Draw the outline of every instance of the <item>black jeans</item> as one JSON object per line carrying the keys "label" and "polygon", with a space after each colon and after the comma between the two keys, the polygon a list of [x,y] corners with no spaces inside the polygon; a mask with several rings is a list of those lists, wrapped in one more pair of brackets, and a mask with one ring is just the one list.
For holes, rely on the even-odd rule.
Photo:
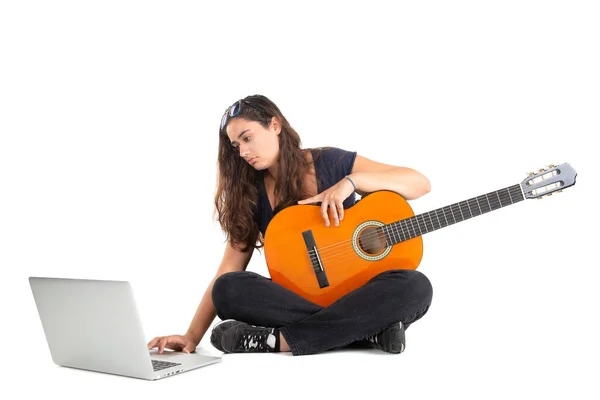
{"label": "black jeans", "polygon": [[432,287],[428,278],[417,270],[391,270],[377,275],[364,285],[349,293],[326,308],[313,303],[267,278],[249,271],[224,273],[215,281],[212,293],[212,300],[218,316],[222,319],[233,319],[253,325],[279,328],[293,355],[308,355],[343,347],[384,330],[393,324],[402,321],[406,328],[425,314],[430,306],[432,298]]}

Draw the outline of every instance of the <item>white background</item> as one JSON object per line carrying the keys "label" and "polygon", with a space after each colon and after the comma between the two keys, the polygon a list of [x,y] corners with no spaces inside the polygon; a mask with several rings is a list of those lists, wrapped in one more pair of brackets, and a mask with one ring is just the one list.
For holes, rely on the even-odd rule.
{"label": "white background", "polygon": [[[242,398],[286,398],[293,393],[302,396],[425,398],[598,398],[599,321],[598,264],[594,249],[598,216],[594,207],[597,181],[592,142],[600,129],[599,11],[595,1],[521,1],[383,2],[228,2],[207,6],[199,2],[119,1],[5,1],[0,7],[0,225],[2,388],[28,398],[44,395],[68,399],[183,396],[202,399],[217,391]],[[302,357],[281,354],[226,355],[222,363],[157,382],[152,382],[56,367],[52,362],[27,280],[31,275],[126,280],[132,282],[148,339],[158,335],[184,333],[223,253],[224,237],[212,217],[218,126],[224,109],[239,98],[260,93],[275,101],[308,146],[333,145],[379,161],[417,168],[431,180],[432,192],[410,203],[417,214],[523,181],[528,173],[549,164],[570,163],[578,172],[578,184],[555,196],[525,202],[424,236],[424,256],[419,269],[434,282],[434,301],[428,314],[407,331],[407,350],[398,357],[374,351],[345,351]],[[256,253],[248,270],[268,274],[263,255]],[[198,351],[212,352],[207,334]]]}

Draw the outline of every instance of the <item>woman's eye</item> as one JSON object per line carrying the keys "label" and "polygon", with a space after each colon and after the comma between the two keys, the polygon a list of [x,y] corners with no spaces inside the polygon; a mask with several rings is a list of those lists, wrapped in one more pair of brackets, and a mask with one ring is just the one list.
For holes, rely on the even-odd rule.
{"label": "woman's eye", "polygon": [[244,139],[245,142],[249,142],[251,137],[250,136],[246,136]]}

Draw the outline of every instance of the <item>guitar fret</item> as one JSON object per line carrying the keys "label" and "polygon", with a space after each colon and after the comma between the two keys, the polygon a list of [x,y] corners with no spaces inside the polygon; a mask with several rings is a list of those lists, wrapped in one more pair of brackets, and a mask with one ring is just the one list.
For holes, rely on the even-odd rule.
{"label": "guitar fret", "polygon": [[388,236],[391,232],[391,236],[394,241],[396,241],[395,233],[393,227],[394,226],[390,226],[388,227],[387,228],[388,232]]}
{"label": "guitar fret", "polygon": [[[469,199],[444,207],[425,213],[417,215],[403,221],[405,225],[396,225],[393,234],[394,240],[404,240],[428,233],[436,230],[500,208],[515,203],[515,197],[513,193],[520,194],[519,185],[513,187],[507,188]],[[452,218],[447,217],[450,212]],[[439,216],[441,211],[442,217]]]}
{"label": "guitar fret", "polygon": [[405,220],[404,222],[404,226],[406,229],[407,235],[407,239],[409,239],[413,237],[411,231],[410,232],[409,220]]}
{"label": "guitar fret", "polygon": [[[525,199],[520,185],[517,184],[512,186],[475,197],[443,207],[439,208],[398,221],[385,225],[381,227],[386,239],[387,244],[390,245],[402,242],[465,220],[515,203]],[[448,214],[452,215],[451,219]]]}
{"label": "guitar fret", "polygon": [[438,226],[436,229],[435,223],[434,223],[432,218],[431,217],[431,212],[428,212],[429,217],[431,221],[432,225],[434,228],[434,230],[439,229],[439,224],[438,222]]}
{"label": "guitar fret", "polygon": [[405,227],[406,225],[404,221],[403,220],[400,224],[400,227],[402,232],[404,236],[404,240],[408,240],[409,239],[409,235],[408,235],[406,230],[405,232]]}
{"label": "guitar fret", "polygon": [[509,194],[507,189],[503,189],[501,192],[502,206],[507,206],[512,204]]}
{"label": "guitar fret", "polygon": [[390,237],[392,241],[387,244],[392,244],[397,243],[395,235],[394,224],[392,223],[393,224],[383,225],[381,228],[386,236],[386,240],[390,239]]}
{"label": "guitar fret", "polygon": [[[469,204],[472,216],[477,216],[480,215],[481,215],[481,211],[478,206],[476,208],[474,204],[473,206],[472,203],[474,202],[475,203],[477,202],[475,198],[472,198],[467,201],[468,205]],[[477,210],[479,209],[479,214],[477,214]],[[475,212],[475,214],[473,215],[473,209]],[[470,206],[472,205],[472,207]]]}
{"label": "guitar fret", "polygon": [[402,234],[403,240],[407,240],[409,237],[409,236],[405,230],[405,222],[403,221],[401,221],[398,225]]}
{"label": "guitar fret", "polygon": [[415,235],[416,236],[412,236],[412,237],[416,237],[417,236],[416,229],[415,231],[414,226],[412,222],[412,219],[408,219],[408,220],[410,223],[412,229]]}
{"label": "guitar fret", "polygon": [[436,211],[435,209],[436,216],[438,220],[438,222],[440,226],[440,227],[444,227],[448,225],[443,225],[442,221],[439,217],[438,213],[439,209],[437,209]]}
{"label": "guitar fret", "polygon": [[518,200],[516,201],[520,201],[524,200],[522,191],[520,185],[517,184],[510,189],[513,191],[512,195]]}
{"label": "guitar fret", "polygon": [[444,216],[444,218],[446,222],[446,226],[448,226],[449,225],[445,212],[443,208],[441,208],[442,212]]}
{"label": "guitar fret", "polygon": [[411,218],[410,218],[412,226],[413,226],[413,230],[414,230],[416,234],[416,231],[414,227],[415,226],[415,222],[417,222],[417,228],[419,228],[419,233],[415,235],[417,236],[423,233],[420,230],[420,226],[418,225],[418,221],[413,217]]}
{"label": "guitar fret", "polygon": [[[460,221],[457,222],[463,221],[465,220],[463,217],[461,212],[460,211],[460,207],[458,206],[459,205],[455,203],[451,205],[450,208],[452,210],[452,214],[454,217],[455,222],[460,213]],[[456,211],[457,209],[458,211],[458,212]]]}
{"label": "guitar fret", "polygon": [[[390,227],[394,238],[394,241],[398,241],[398,242],[402,240],[401,234],[400,233],[396,224],[392,224]],[[400,238],[398,239],[400,240],[396,240],[396,237]]]}
{"label": "guitar fret", "polygon": [[403,240],[403,238],[398,226],[396,225],[394,225],[393,228],[394,236],[397,236],[399,239],[399,241]]}
{"label": "guitar fret", "polygon": [[[432,231],[436,229],[435,228],[431,219],[431,217],[429,213],[426,213],[429,218],[430,224],[431,224],[429,229],[429,227],[428,226],[428,231]],[[427,221],[424,216],[425,223],[427,224]]]}
{"label": "guitar fret", "polygon": [[402,225],[401,223],[397,223],[398,229],[400,233],[403,240],[406,240],[406,235],[404,234],[404,230],[402,229]]}
{"label": "guitar fret", "polygon": [[[415,217],[419,225],[421,231],[421,235],[422,233],[423,235],[421,227],[421,221],[420,223],[418,217],[420,216],[418,215]],[[425,231],[427,231],[424,233],[428,233],[427,227],[423,220],[423,226],[425,227]],[[421,218],[423,219],[423,217]]]}
{"label": "guitar fret", "polygon": [[[420,233],[419,234],[415,228],[415,220],[414,216],[410,218],[409,219],[411,223],[412,228],[413,226],[413,231],[415,232],[415,236],[414,237],[418,236]],[[417,228],[419,228],[418,225],[417,223]]]}
{"label": "guitar fret", "polygon": [[452,209],[451,205],[445,207],[443,208],[448,208],[448,213],[452,216],[452,220],[451,224],[456,224],[456,222],[457,222]]}
{"label": "guitar fret", "polygon": [[490,209],[491,212],[493,209],[489,201],[489,199],[486,193],[485,197],[488,203],[488,205]]}
{"label": "guitar fret", "polygon": [[437,213],[437,210],[435,210],[433,211],[437,221],[438,227],[438,229],[442,228],[443,226],[441,223],[441,222]]}
{"label": "guitar fret", "polygon": [[[491,211],[491,207],[489,205],[489,201],[487,201],[487,197],[486,197],[486,201],[480,204],[480,200],[478,200],[482,197],[484,197],[486,196],[479,196],[477,199],[479,205],[481,210],[482,210],[482,214]],[[488,208],[486,210],[486,203]],[[483,208],[482,206],[483,204]]]}
{"label": "guitar fret", "polygon": [[[492,196],[492,199],[491,199],[493,206],[492,204],[492,209],[495,210],[496,210],[502,207],[501,206],[496,200],[496,198],[499,202],[499,198],[496,192],[491,192],[493,193],[488,194]],[[493,195],[495,194],[496,196]]]}
{"label": "guitar fret", "polygon": [[[451,223],[454,224],[456,223],[456,218],[455,220],[454,215],[452,211],[451,206],[447,206],[448,209],[449,207],[449,212],[452,217],[453,222]],[[445,206],[444,208],[446,208]]]}
{"label": "guitar fret", "polygon": [[[466,210],[463,204],[464,202],[465,201],[459,203],[459,205],[461,210],[461,214],[465,220],[469,218],[470,218],[467,214],[467,208]],[[468,204],[467,207],[468,209]]]}

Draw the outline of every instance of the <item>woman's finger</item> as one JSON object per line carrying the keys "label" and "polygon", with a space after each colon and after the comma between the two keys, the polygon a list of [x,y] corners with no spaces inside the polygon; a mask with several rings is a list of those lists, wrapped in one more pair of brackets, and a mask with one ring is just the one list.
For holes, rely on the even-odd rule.
{"label": "woman's finger", "polygon": [[330,213],[333,219],[334,223],[335,226],[339,226],[339,219],[337,203],[334,199],[330,204]]}
{"label": "woman's finger", "polygon": [[150,341],[147,346],[149,350],[155,347],[156,347],[157,343],[163,338],[161,337],[156,337]]}
{"label": "woman's finger", "polygon": [[339,217],[339,221],[342,221],[344,217],[344,209],[343,202],[341,201],[336,201],[337,212],[338,212]]}
{"label": "woman's finger", "polygon": [[321,214],[326,226],[328,226],[330,225],[328,209],[329,208],[329,204],[327,199],[324,199],[321,205]]}
{"label": "woman's finger", "polygon": [[164,350],[164,349],[168,343],[169,342],[169,338],[167,337],[165,337],[161,339],[158,346],[158,352],[162,354]]}

